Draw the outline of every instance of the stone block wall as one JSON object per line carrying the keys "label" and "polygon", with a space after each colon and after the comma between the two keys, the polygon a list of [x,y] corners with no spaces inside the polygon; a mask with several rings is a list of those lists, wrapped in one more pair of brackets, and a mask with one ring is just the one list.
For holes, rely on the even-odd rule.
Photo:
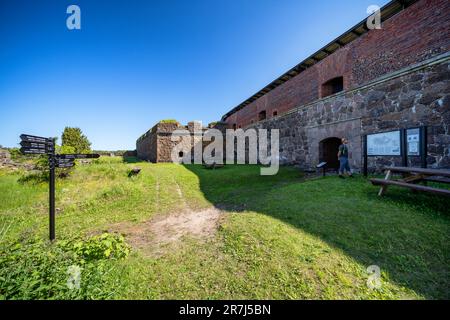
{"label": "stone block wall", "polygon": [[155,126],[139,138],[136,142],[136,151],[137,157],[143,160],[151,161],[152,162],[156,162],[157,156],[157,144],[156,142],[157,136],[156,134],[157,126]]}
{"label": "stone block wall", "polygon": [[0,148],[0,168],[4,166],[7,166],[11,164],[12,163],[11,156],[8,150]]}
{"label": "stone block wall", "polygon": [[170,159],[170,152],[168,153],[167,149],[171,147],[172,142],[170,140],[170,136],[173,131],[184,128],[179,123],[175,122],[159,122],[137,140],[136,145],[137,156],[138,158],[152,162],[168,162],[168,159]]}
{"label": "stone block wall", "polygon": [[[179,155],[181,157],[189,152],[193,158],[194,154],[194,146],[202,143],[202,148],[205,148],[210,142],[203,142],[202,139],[203,134],[208,128],[202,127],[201,123],[193,121],[184,126],[176,122],[168,123],[161,122],[157,124],[151,129],[137,140],[136,144],[137,156],[141,159],[156,163],[159,162],[172,162],[172,151],[175,146],[181,144],[180,151],[184,153]],[[175,130],[184,130],[189,137],[189,139],[181,139],[178,141],[172,141],[172,135]],[[226,124],[218,122],[208,127],[211,128],[217,129],[223,132],[226,128]]]}

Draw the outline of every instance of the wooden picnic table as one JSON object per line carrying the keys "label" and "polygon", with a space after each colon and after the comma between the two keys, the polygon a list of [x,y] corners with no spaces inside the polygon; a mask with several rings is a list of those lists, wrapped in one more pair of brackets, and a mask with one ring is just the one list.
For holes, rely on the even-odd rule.
{"label": "wooden picnic table", "polygon": [[[370,179],[373,185],[377,185],[381,186],[378,195],[381,196],[386,192],[388,186],[391,185],[408,188],[417,191],[426,192],[441,195],[450,196],[450,190],[448,189],[427,186],[417,184],[420,182],[437,182],[450,184],[450,170],[421,168],[405,167],[385,167],[386,174],[384,179]],[[403,178],[396,180],[392,179],[392,173],[402,173]]]}

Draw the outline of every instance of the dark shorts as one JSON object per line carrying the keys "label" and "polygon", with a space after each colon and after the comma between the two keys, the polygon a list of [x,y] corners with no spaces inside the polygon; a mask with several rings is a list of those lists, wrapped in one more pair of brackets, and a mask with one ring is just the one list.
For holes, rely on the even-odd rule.
{"label": "dark shorts", "polygon": [[349,173],[351,173],[351,172],[349,164],[348,157],[342,157],[342,155],[339,159],[340,163],[339,173],[343,174],[345,170],[346,171]]}

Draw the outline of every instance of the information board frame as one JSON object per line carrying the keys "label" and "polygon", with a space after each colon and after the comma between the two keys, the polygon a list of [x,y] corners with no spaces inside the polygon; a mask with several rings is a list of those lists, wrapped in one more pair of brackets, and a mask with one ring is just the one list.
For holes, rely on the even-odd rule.
{"label": "information board frame", "polygon": [[408,157],[420,157],[422,153],[422,138],[421,129],[420,127],[416,127],[414,128],[410,128],[406,129],[406,152]]}
{"label": "information board frame", "polygon": [[[391,131],[380,132],[369,134],[366,137],[366,148],[367,156],[371,157],[382,156],[388,156],[397,157],[402,156],[402,137],[401,130],[389,130]],[[377,136],[381,137],[384,135],[392,135],[394,134],[398,134],[398,137],[396,137],[398,140],[398,152],[392,153],[390,153],[370,152],[370,139]]]}

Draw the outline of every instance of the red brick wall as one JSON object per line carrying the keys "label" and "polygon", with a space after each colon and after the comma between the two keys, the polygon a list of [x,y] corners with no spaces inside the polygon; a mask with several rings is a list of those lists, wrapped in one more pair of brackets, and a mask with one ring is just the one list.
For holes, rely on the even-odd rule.
{"label": "red brick wall", "polygon": [[272,117],[273,110],[277,110],[279,115],[295,107],[314,101],[321,96],[321,85],[330,79],[340,76],[344,76],[344,90],[350,89],[386,74],[424,60],[440,53],[450,51],[450,0],[421,0],[384,22],[381,30],[372,30],[337,51],[312,67],[306,70],[230,116],[225,120],[230,128],[234,123],[243,127],[257,121],[259,111],[266,110],[267,118]]}

